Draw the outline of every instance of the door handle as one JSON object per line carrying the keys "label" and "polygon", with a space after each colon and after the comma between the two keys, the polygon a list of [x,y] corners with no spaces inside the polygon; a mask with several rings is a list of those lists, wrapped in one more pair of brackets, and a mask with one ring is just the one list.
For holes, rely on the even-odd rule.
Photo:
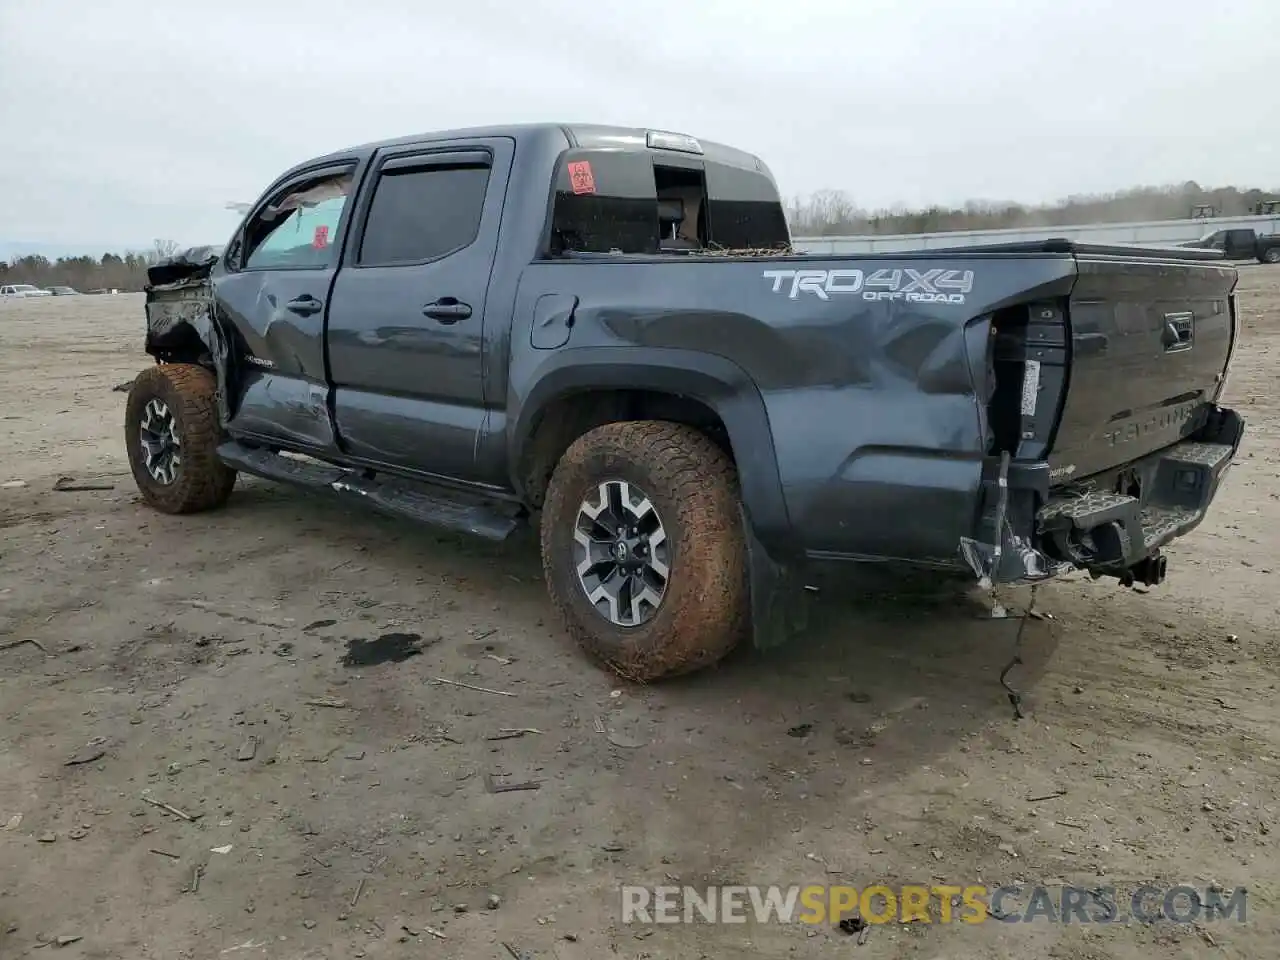
{"label": "door handle", "polygon": [[1162,333],[1162,343],[1166,352],[1173,352],[1192,348],[1194,337],[1194,315],[1189,313],[1166,314],[1164,318],[1165,324]]}
{"label": "door handle", "polygon": [[444,324],[451,324],[470,317],[472,313],[470,306],[451,297],[446,297],[423,306],[423,314]]}
{"label": "door handle", "polygon": [[286,308],[290,311],[303,316],[308,316],[320,312],[323,308],[323,302],[308,294],[297,297],[286,304]]}

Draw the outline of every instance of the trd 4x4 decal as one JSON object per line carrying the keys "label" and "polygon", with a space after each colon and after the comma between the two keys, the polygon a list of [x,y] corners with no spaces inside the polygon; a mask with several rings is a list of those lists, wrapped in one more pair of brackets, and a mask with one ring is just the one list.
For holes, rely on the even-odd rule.
{"label": "trd 4x4 decal", "polygon": [[771,293],[786,293],[789,299],[797,299],[801,293],[811,294],[828,301],[833,296],[855,294],[868,301],[901,301],[919,303],[963,304],[974,283],[974,272],[969,270],[940,269],[884,268],[867,273],[859,268],[822,270],[767,270],[762,273],[764,279],[771,281]]}

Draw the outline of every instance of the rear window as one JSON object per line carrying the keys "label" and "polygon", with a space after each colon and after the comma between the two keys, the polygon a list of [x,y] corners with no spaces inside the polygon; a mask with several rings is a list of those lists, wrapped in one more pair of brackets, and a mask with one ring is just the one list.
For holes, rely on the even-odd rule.
{"label": "rear window", "polygon": [[785,215],[774,185],[766,175],[697,157],[667,158],[663,154],[615,150],[570,150],[561,157],[555,181],[549,255],[556,256],[571,252],[638,254],[715,249],[771,249],[790,243]]}

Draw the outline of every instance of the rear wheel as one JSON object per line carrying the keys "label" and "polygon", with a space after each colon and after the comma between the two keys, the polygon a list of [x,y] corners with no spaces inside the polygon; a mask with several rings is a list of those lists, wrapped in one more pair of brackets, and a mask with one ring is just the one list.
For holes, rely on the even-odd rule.
{"label": "rear wheel", "polygon": [[1272,264],[1280,263],[1280,246],[1273,246],[1263,251],[1260,260],[1265,263]]}
{"label": "rear wheel", "polygon": [[211,372],[194,364],[160,364],[145,371],[134,380],[128,395],[125,420],[126,447],[133,476],[144,501],[162,512],[177,514],[197,512],[218,507],[228,499],[236,480],[236,473],[216,456],[219,434],[216,406],[216,379]]}
{"label": "rear wheel", "polygon": [[688,672],[720,660],[745,636],[749,607],[746,547],[739,510],[736,473],[730,459],[705,435],[686,425],[657,421],[612,423],[589,431],[571,445],[554,470],[543,508],[541,524],[542,561],[550,596],[571,634],[584,649],[625,677],[640,682]]}

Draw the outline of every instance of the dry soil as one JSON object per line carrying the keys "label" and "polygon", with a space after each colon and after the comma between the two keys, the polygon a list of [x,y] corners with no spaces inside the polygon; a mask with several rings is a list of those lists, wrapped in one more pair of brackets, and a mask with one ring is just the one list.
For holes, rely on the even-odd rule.
{"label": "dry soil", "polygon": [[[1146,594],[1076,578],[1041,588],[1024,639],[1026,664],[1011,677],[1028,694],[1033,716],[1017,722],[997,681],[1019,621],[985,619],[973,599],[928,586],[890,587],[823,600],[812,634],[775,653],[739,652],[721,667],[671,685],[625,687],[572,650],[548,609],[532,536],[498,548],[417,529],[244,477],[226,510],[187,518],[161,516],[138,503],[122,449],[123,383],[145,365],[138,295],[0,303],[0,640],[35,640],[0,652],[0,958],[511,958],[822,956],[1129,960],[1138,957],[1263,957],[1277,953],[1280,714],[1276,711],[1280,413],[1274,383],[1280,333],[1280,267],[1242,267],[1243,337],[1227,397],[1248,416],[1248,439],[1208,521],[1170,550],[1170,579]],[[874,926],[864,944],[828,924],[627,926],[621,922],[619,884],[867,883],[1106,885],[1247,886],[1247,921],[1191,924],[918,923]],[[487,779],[538,782],[538,790],[489,793]],[[59,476],[109,489],[56,491]],[[505,692],[507,696],[436,682],[434,677]]]}

